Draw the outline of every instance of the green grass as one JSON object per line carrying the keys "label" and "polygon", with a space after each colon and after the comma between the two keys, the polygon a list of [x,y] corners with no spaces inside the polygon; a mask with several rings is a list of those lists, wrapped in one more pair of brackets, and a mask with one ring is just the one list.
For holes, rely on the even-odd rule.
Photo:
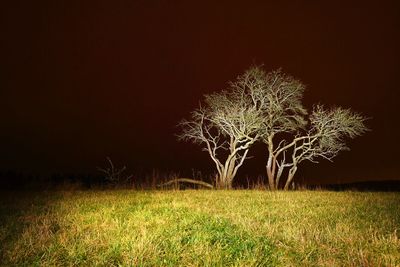
{"label": "green grass", "polygon": [[0,203],[0,263],[4,266],[174,266],[400,266],[400,193],[392,193],[300,191],[293,192],[242,191],[140,191],[117,190],[113,191],[72,191],[30,194],[15,193],[2,197]]}

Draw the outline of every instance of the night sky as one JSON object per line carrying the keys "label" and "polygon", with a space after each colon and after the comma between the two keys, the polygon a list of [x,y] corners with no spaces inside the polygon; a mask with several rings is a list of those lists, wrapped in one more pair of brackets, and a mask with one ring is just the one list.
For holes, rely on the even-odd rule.
{"label": "night sky", "polygon": [[[96,166],[104,165],[106,156],[110,156],[117,165],[125,164],[131,172],[155,169],[187,173],[192,169],[213,173],[214,164],[198,146],[178,142],[175,135],[180,131],[175,125],[196,107],[204,94],[224,89],[227,83],[252,65],[262,64],[267,71],[279,68],[303,81],[307,87],[304,102],[309,109],[315,103],[349,107],[371,118],[367,123],[371,131],[349,143],[352,151],[341,153],[332,163],[326,162],[317,165],[305,164],[297,174],[306,180],[343,181],[370,179],[399,179],[399,127],[398,111],[400,67],[400,1],[151,1],[4,1],[0,9],[0,67],[0,123],[0,170],[16,170],[29,173],[46,173],[61,172],[90,173],[96,171]],[[251,153],[256,157],[247,161],[239,176],[265,174],[266,149],[259,144]]]}

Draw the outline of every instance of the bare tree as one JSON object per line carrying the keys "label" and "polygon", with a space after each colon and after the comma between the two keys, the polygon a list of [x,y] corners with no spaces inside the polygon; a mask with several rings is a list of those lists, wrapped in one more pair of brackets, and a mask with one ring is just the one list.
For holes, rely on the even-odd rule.
{"label": "bare tree", "polygon": [[250,96],[262,114],[263,119],[262,130],[262,139],[268,148],[268,159],[266,167],[269,186],[271,190],[277,189],[276,178],[276,159],[275,154],[283,143],[279,143],[277,148],[274,144],[275,138],[278,134],[297,132],[307,124],[304,117],[307,113],[301,102],[305,86],[298,80],[278,70],[267,73],[256,67],[256,72],[258,73],[257,86],[249,86],[248,84],[253,79],[243,79],[243,83],[238,84],[238,87],[249,87],[253,88],[252,92]]}
{"label": "bare tree", "polygon": [[[262,114],[257,103],[252,100],[252,93],[257,85],[245,82],[249,80],[258,81],[258,72],[252,69],[239,76],[235,82],[229,84],[228,90],[208,95],[205,96],[205,105],[201,106],[193,112],[190,120],[185,120],[180,123],[183,131],[178,137],[182,140],[188,140],[204,146],[204,150],[208,152],[216,167],[217,171],[216,184],[217,188],[230,188],[239,168],[242,166],[248,154],[250,148],[260,137],[260,129],[262,129]],[[243,83],[243,87],[239,85]]]}
{"label": "bare tree", "polygon": [[[274,156],[276,160],[281,155],[280,161],[277,160],[278,172],[276,176],[276,184],[278,185],[281,176],[285,168],[289,168],[288,174],[284,188],[286,191],[292,183],[299,165],[302,161],[307,160],[318,164],[317,158],[323,158],[332,161],[333,158],[337,156],[340,151],[349,150],[345,142],[345,138],[354,138],[363,134],[368,130],[364,123],[366,119],[361,115],[348,109],[344,109],[339,107],[329,109],[325,109],[322,105],[318,105],[313,108],[313,111],[309,118],[310,122],[309,130],[302,135],[297,135],[293,141],[277,150]],[[286,154],[289,150],[291,154],[290,159],[286,162]]]}
{"label": "bare tree", "polygon": [[120,183],[125,183],[129,181],[132,177],[132,175],[123,175],[123,174],[126,170],[126,165],[121,168],[115,168],[115,167],[110,157],[106,157],[106,159],[110,167],[104,168],[97,167],[97,170],[101,172],[104,175],[105,179],[115,185],[117,185]]}
{"label": "bare tree", "polygon": [[[288,176],[284,188],[288,189],[296,173],[299,163],[305,160],[316,162],[316,158],[325,158],[330,160],[337,155],[340,151],[348,149],[345,143],[344,137],[353,138],[365,132],[364,117],[347,109],[337,108],[326,110],[321,105],[317,105],[307,121],[306,117],[307,112],[302,104],[302,100],[305,87],[302,82],[278,70],[266,73],[259,68],[253,68],[250,72],[244,73],[250,77],[242,79],[235,84],[235,88],[250,88],[250,90],[238,90],[240,91],[249,92],[247,97],[251,99],[258,111],[262,113],[263,121],[261,132],[261,138],[268,148],[268,157],[266,168],[270,190],[278,189],[284,169],[289,167]],[[284,139],[293,134],[296,135],[290,144]],[[289,160],[285,157],[291,149],[292,153]],[[255,80],[249,73],[257,73]],[[309,120],[309,130],[305,130]]]}
{"label": "bare tree", "polygon": [[[179,138],[203,145],[215,164],[218,174],[216,182],[218,188],[231,188],[234,177],[246,158],[250,147],[257,141],[261,140],[267,145],[268,157],[266,168],[270,190],[278,189],[285,169],[289,168],[288,175],[284,188],[287,189],[292,182],[299,164],[306,159],[315,163],[317,158],[325,158],[330,160],[343,150],[348,149],[344,142],[346,137],[353,138],[365,132],[364,117],[347,109],[337,108],[327,110],[318,104],[307,120],[307,112],[302,103],[305,87],[302,82],[278,70],[267,73],[259,67],[252,67],[230,84],[228,90],[205,96],[205,104],[193,112],[191,120],[181,122],[183,131]],[[293,140],[288,142],[286,138],[294,135]]]}

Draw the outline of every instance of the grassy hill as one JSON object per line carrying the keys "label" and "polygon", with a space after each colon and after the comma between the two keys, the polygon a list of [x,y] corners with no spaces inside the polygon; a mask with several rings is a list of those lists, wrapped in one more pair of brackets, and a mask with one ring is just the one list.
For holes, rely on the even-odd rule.
{"label": "grassy hill", "polygon": [[286,266],[400,266],[400,193],[307,191],[282,192],[254,191],[249,190],[227,191],[192,190],[182,191],[145,191],[112,190],[108,191],[72,191],[29,193],[6,193],[0,199],[0,265],[85,266]]}

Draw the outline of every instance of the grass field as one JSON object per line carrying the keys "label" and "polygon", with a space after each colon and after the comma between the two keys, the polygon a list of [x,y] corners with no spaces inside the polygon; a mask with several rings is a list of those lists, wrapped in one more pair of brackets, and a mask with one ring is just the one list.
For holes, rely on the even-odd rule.
{"label": "grass field", "polygon": [[111,190],[107,191],[78,191],[2,194],[0,205],[0,261],[2,266],[158,266],[400,266],[400,193],[299,191],[291,192],[244,191],[147,191]]}

